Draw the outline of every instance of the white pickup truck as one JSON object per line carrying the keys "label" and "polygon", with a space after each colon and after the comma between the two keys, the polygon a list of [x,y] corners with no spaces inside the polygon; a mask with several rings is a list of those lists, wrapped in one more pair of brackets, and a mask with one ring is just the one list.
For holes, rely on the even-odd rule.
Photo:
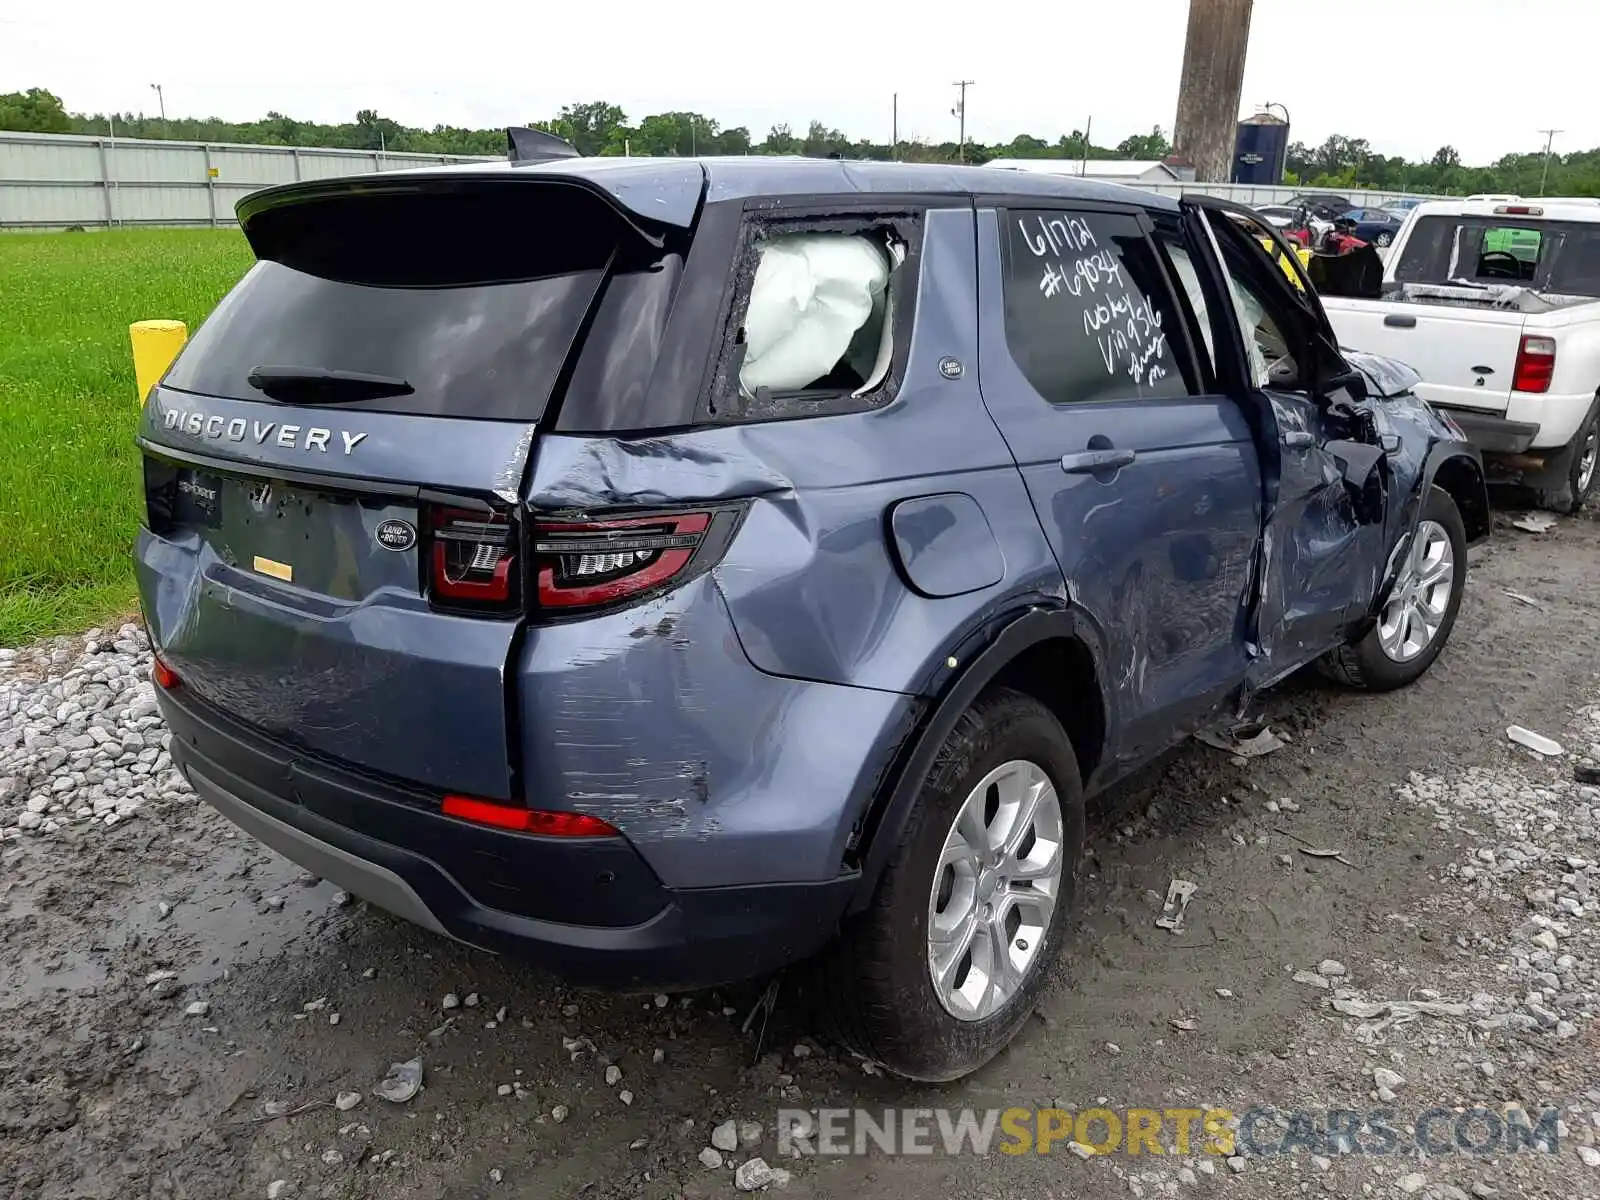
{"label": "white pickup truck", "polygon": [[1423,376],[1415,391],[1456,421],[1498,474],[1535,489],[1541,505],[1562,512],[1576,511],[1595,485],[1600,407],[1600,200],[1554,198],[1531,200],[1498,198],[1428,201],[1412,210],[1388,253],[1380,287],[1368,298],[1324,294],[1323,305],[1343,346],[1405,361]]}

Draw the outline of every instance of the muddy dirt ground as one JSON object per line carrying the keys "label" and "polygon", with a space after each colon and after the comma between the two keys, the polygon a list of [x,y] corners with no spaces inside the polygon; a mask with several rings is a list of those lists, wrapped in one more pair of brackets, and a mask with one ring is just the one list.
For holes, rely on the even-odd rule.
{"label": "muddy dirt ground", "polygon": [[[1540,537],[1501,527],[1472,557],[1472,578],[1451,646],[1430,674],[1408,692],[1371,698],[1298,678],[1264,699],[1263,713],[1292,744],[1250,764],[1194,743],[1097,806],[1075,933],[1055,987],[1015,1045],[976,1076],[949,1088],[913,1086],[869,1073],[819,1035],[792,989],[781,985],[770,1021],[741,1030],[759,987],[657,1000],[578,993],[527,967],[444,942],[312,882],[190,798],[161,800],[111,829],[94,822],[0,840],[0,1197],[700,1197],[737,1194],[732,1170],[700,1163],[712,1126],[728,1117],[763,1122],[762,1156],[793,1173],[782,1194],[800,1197],[1103,1197],[1134,1195],[1600,1196],[1600,1154],[1592,1150],[1600,1073],[1584,913],[1562,914],[1577,960],[1563,968],[1562,1032],[1437,1015],[1372,1031],[1329,1007],[1335,991],[1293,978],[1331,959],[1345,968],[1326,981],[1374,1000],[1483,995],[1516,1008],[1529,988],[1515,933],[1546,900],[1460,874],[1495,839],[1487,818],[1450,820],[1403,786],[1413,771],[1447,793],[1472,771],[1570,801],[1572,757],[1543,761],[1506,741],[1513,722],[1582,748],[1600,737],[1585,708],[1600,699],[1600,523],[1570,518]],[[1401,1074],[1399,1120],[1431,1107],[1562,1106],[1562,1138],[1553,1152],[1241,1157],[1019,1154],[781,1158],[772,1127],[779,1107],[1018,1106],[1372,1108],[1375,1066]],[[1596,838],[1578,808],[1511,836],[1563,873]],[[391,1063],[420,1057],[426,1086],[403,1106],[370,1094]],[[1154,927],[1160,896],[1176,876],[1199,884],[1181,936]],[[331,1103],[343,1091],[362,1097],[348,1112]]]}

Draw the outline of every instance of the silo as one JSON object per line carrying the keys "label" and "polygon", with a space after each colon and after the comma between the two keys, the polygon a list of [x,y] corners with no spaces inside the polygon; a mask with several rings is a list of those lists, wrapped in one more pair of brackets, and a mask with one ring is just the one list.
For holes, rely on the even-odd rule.
{"label": "silo", "polygon": [[1253,0],[1190,0],[1189,18],[1176,119],[1174,125],[1174,150],[1194,163],[1198,182],[1223,182],[1230,179]]}
{"label": "silo", "polygon": [[1287,152],[1289,133],[1288,123],[1274,114],[1261,112],[1238,124],[1231,178],[1232,182],[1262,186],[1276,186],[1281,184]]}

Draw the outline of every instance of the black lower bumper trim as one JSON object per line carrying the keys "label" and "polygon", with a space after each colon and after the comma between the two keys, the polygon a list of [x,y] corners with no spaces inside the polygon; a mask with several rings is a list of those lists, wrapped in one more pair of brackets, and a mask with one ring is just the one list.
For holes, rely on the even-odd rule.
{"label": "black lower bumper trim", "polygon": [[[342,889],[424,927],[492,951],[510,954],[547,968],[578,984],[628,990],[672,990],[713,986],[761,975],[812,955],[832,937],[858,879],[853,875],[820,883],[672,890],[653,884],[650,915],[636,923],[596,925],[542,919],[492,906],[471,894],[428,853],[432,840],[400,842],[325,816],[349,813],[353,800],[318,811],[299,801],[293,785],[247,777],[251,747],[229,739],[218,719],[196,706],[160,692],[163,709],[174,728],[172,755],[200,796],[250,835]],[[339,781],[325,765],[315,768],[321,795],[337,787],[358,798],[371,792],[373,783],[358,776]],[[533,893],[573,874],[547,871],[524,884]],[[581,859],[587,848],[574,842],[565,849]],[[521,839],[529,836],[488,832],[494,837]],[[450,819],[430,814],[429,819],[456,825]]]}
{"label": "black lower bumper trim", "polygon": [[1538,423],[1515,422],[1502,417],[1469,409],[1435,406],[1449,415],[1467,436],[1468,440],[1484,452],[1521,454],[1531,446],[1541,427]]}

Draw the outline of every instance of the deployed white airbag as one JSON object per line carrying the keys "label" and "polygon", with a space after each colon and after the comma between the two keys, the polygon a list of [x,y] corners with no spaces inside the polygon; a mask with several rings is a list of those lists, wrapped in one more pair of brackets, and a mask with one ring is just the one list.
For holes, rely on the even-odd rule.
{"label": "deployed white airbag", "polygon": [[[882,379],[878,364],[885,363],[889,330],[885,319],[887,286],[892,266],[889,252],[870,237],[856,234],[804,233],[777,236],[763,242],[745,320],[746,353],[740,372],[740,384],[747,394],[764,387],[779,391],[801,389],[830,374],[846,357],[861,379],[873,386]],[[857,336],[871,323],[878,335],[861,344]]]}

